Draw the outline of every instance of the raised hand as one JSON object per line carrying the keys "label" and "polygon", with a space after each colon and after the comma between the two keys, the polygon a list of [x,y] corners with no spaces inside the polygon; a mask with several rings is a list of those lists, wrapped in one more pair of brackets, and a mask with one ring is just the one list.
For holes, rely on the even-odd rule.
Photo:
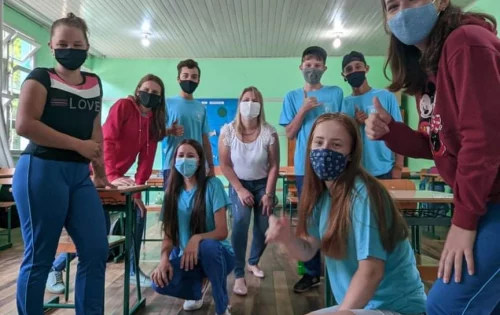
{"label": "raised hand", "polygon": [[373,97],[374,112],[369,115],[365,122],[365,131],[368,137],[372,140],[377,140],[381,138],[389,132],[389,128],[388,126],[393,119],[391,115],[384,109],[377,97]]}

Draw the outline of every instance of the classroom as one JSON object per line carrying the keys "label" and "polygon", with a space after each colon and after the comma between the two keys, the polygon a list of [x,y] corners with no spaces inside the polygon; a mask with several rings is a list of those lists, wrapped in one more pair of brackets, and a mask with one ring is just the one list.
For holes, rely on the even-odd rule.
{"label": "classroom", "polygon": [[103,314],[284,315],[500,315],[500,133],[498,128],[500,79],[500,1],[494,0],[301,0],[0,0],[0,29],[3,35],[0,63],[2,94],[0,127],[0,314],[32,315],[51,314],[99,315]]}

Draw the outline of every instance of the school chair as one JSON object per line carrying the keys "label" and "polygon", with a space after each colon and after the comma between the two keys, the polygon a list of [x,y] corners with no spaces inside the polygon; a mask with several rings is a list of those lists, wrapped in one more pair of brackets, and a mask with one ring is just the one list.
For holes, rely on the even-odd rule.
{"label": "school chair", "polygon": [[[60,238],[57,249],[56,253],[59,254],[63,253],[66,254],[66,261],[65,284],[65,291],[64,295],[65,301],[67,303],[69,299],[69,285],[70,269],[71,261],[70,256],[77,253],[76,247],[71,238],[68,234],[63,232]],[[125,241],[125,236],[114,235],[110,235],[106,238],[108,238],[109,250],[124,245]],[[59,303],[59,297],[57,296],[48,301],[44,306],[45,309],[62,308],[74,308],[73,304],[63,304]]]}
{"label": "school chair", "polygon": [[[7,229],[5,230],[0,231],[0,236],[6,236],[8,240],[4,243],[0,244],[0,250],[4,250],[12,247],[12,241],[11,237],[12,227],[12,208],[15,204],[15,202],[7,201],[3,201],[5,202],[0,202],[0,209],[1,209],[7,212]],[[4,178],[0,178],[0,185],[5,186],[12,186],[12,177],[8,177]]]}

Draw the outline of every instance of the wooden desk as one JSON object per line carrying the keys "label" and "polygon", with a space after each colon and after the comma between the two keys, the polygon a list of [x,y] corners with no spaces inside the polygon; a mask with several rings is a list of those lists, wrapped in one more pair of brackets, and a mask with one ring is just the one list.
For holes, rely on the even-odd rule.
{"label": "wooden desk", "polygon": [[[136,216],[133,198],[133,194],[147,190],[150,187],[147,185],[140,185],[134,186],[119,187],[115,189],[107,189],[99,188],[97,189],[101,197],[110,195],[111,194],[117,194],[125,197],[125,207],[126,218],[124,256],[125,256],[124,263],[125,267],[124,276],[124,290],[123,303],[124,301],[123,311],[123,315],[134,314],[146,305],[146,300],[142,296],[138,272],[136,272],[136,284],[137,300],[130,310],[129,302],[130,288],[130,261],[129,257],[132,243],[132,232],[136,225]],[[138,265],[139,256],[134,258],[135,270],[139,270]],[[106,211],[106,207],[104,203],[104,207]]]}
{"label": "wooden desk", "polygon": [[391,190],[390,193],[394,200],[398,202],[410,202],[441,203],[453,203],[453,194],[449,193],[439,192],[424,190]]}
{"label": "wooden desk", "polygon": [[0,168],[0,178],[12,178],[15,170],[14,168]]}

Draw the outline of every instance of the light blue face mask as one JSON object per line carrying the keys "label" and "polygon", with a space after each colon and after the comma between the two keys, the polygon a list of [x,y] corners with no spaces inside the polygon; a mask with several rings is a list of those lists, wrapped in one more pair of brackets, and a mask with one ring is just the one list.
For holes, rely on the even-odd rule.
{"label": "light blue face mask", "polygon": [[399,12],[388,21],[388,25],[393,35],[406,45],[415,45],[420,43],[428,37],[436,23],[439,15],[435,6],[434,5],[435,0],[430,3],[420,7],[404,9]]}
{"label": "light blue face mask", "polygon": [[198,160],[195,158],[184,158],[178,157],[180,158],[176,158],[175,165],[176,170],[185,177],[190,177],[194,175],[198,168]]}

